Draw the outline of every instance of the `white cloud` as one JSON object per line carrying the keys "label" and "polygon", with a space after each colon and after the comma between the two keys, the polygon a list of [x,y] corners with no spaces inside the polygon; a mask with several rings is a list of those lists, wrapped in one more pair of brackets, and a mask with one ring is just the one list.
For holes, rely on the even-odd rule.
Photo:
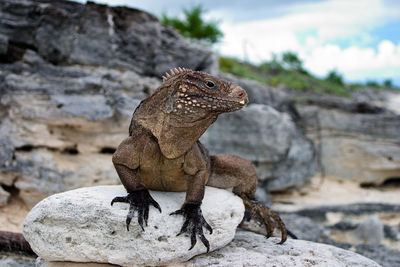
{"label": "white cloud", "polygon": [[359,80],[366,77],[377,79],[394,77],[398,77],[399,75],[398,69],[400,68],[400,44],[396,45],[387,40],[384,40],[379,43],[377,51],[371,48],[362,48],[354,46],[343,49],[336,45],[325,45],[319,46],[312,50],[311,54],[305,58],[305,67],[318,75],[324,75],[330,70],[335,69],[345,74],[345,77],[350,80]]}
{"label": "white cloud", "polygon": [[389,10],[381,0],[354,0],[352,1],[330,1],[293,7],[292,12],[284,16],[269,19],[239,23],[225,20],[221,27],[225,35],[223,41],[218,48],[222,54],[233,56],[252,61],[257,63],[271,58],[272,53],[281,53],[285,51],[292,51],[297,52],[304,62],[305,67],[318,75],[325,75],[330,70],[335,69],[344,74],[346,80],[357,80],[372,74],[374,78],[400,77],[399,73],[392,70],[400,67],[400,45],[396,45],[387,40],[381,41],[377,47],[362,47],[354,45],[342,49],[337,43],[341,40],[347,40],[357,37],[358,42],[363,42],[363,46],[374,38],[368,34],[371,30],[399,17],[399,11]]}

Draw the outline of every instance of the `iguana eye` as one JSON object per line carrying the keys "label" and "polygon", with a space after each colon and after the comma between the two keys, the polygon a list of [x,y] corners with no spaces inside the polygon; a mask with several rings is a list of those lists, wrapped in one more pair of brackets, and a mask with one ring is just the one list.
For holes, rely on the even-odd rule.
{"label": "iguana eye", "polygon": [[218,86],[215,82],[210,79],[206,79],[204,80],[203,81],[203,85],[206,89],[213,90],[218,90]]}

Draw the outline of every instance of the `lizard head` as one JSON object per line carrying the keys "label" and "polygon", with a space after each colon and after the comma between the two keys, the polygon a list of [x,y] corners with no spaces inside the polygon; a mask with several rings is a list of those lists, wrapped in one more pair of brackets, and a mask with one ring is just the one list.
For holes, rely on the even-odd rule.
{"label": "lizard head", "polygon": [[235,111],[244,107],[248,102],[247,93],[239,86],[212,76],[204,72],[196,71],[180,68],[175,68],[163,76],[163,85],[175,89],[172,98],[173,103],[171,103],[170,112],[178,116],[195,119],[209,115],[217,115],[223,113]]}
{"label": "lizard head", "polygon": [[163,78],[163,84],[149,97],[142,102],[136,110],[133,116],[130,128],[131,133],[135,127],[140,126],[150,131],[154,137],[156,137],[161,151],[166,158],[175,158],[181,156],[186,153],[205,131],[217,118],[219,114],[238,110],[244,107],[248,102],[247,95],[245,91],[239,86],[212,76],[206,73],[187,69],[178,68],[170,71]]}

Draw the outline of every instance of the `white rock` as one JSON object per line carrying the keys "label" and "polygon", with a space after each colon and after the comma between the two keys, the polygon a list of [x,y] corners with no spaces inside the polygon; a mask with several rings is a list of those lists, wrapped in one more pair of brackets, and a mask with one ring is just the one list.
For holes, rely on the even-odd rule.
{"label": "white rock", "polygon": [[[267,266],[285,267],[292,266],[317,266],[342,267],[346,266],[365,267],[379,267],[380,265],[369,259],[353,252],[332,246],[309,241],[288,239],[283,245],[277,245],[279,238],[273,238],[267,239],[262,235],[256,234],[251,232],[239,230],[236,235],[233,241],[225,247],[208,254],[199,255],[184,263],[169,264],[168,267],[197,267],[216,266],[220,267],[251,266],[258,266],[262,267]],[[63,267],[67,266],[86,267],[96,267],[93,265],[86,265],[72,264],[69,262],[62,263],[39,260],[36,267]]]}
{"label": "white rock", "polygon": [[[180,208],[184,201],[185,193],[161,192],[153,191],[149,192],[162,208],[162,214],[152,207],[150,209],[148,225],[143,233],[137,222],[136,215],[132,220],[129,233],[126,229],[125,222],[129,205],[125,203],[117,203],[111,208],[110,203],[114,197],[127,195],[125,189],[121,186],[98,186],[78,189],[50,196],[36,205],[27,216],[24,223],[23,234],[35,252],[44,259],[50,261],[94,262],[111,263],[125,266],[142,265],[156,265],[186,261],[196,255],[206,252],[206,248],[199,239],[195,247],[189,251],[190,243],[190,237],[183,235],[176,237],[184,221],[183,216],[169,216],[170,213]],[[243,216],[244,207],[240,198],[225,190],[207,187],[202,206],[203,216],[213,228],[213,235],[205,234],[210,243],[210,249],[214,250],[222,247],[229,243],[234,237],[236,228]]]}
{"label": "white rock", "polygon": [[283,245],[277,245],[280,239],[276,238],[265,239],[265,236],[246,231],[238,231],[233,242],[221,249],[206,255],[200,255],[185,263],[175,266],[186,266],[184,267],[194,266],[198,267],[205,266],[224,266],[228,267],[243,266],[274,266],[278,267],[299,266],[328,266],[332,267],[341,266],[378,267],[380,265],[370,259],[350,251],[329,245],[309,241],[288,239]]}

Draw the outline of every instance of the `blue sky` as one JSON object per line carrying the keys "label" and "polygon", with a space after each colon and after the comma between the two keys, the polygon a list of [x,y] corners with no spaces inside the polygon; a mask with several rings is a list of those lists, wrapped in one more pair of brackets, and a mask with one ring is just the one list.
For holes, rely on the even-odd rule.
{"label": "blue sky", "polygon": [[396,85],[400,87],[400,0],[288,0],[284,1],[266,0],[249,0],[245,1],[235,0],[227,0],[213,1],[209,0],[197,1],[174,0],[164,1],[149,0],[143,1],[119,0],[98,0],[94,1],[111,5],[123,5],[142,9],[159,17],[164,11],[169,15],[180,16],[183,8],[187,8],[201,2],[207,11],[206,18],[220,21],[220,27],[224,33],[224,39],[214,49],[223,55],[231,56],[256,63],[271,59],[272,54],[279,54],[285,51],[295,51],[303,61],[304,66],[313,73],[322,77],[330,70],[335,69],[344,75],[345,81],[358,82],[364,82],[368,80],[377,80],[392,79]]}

